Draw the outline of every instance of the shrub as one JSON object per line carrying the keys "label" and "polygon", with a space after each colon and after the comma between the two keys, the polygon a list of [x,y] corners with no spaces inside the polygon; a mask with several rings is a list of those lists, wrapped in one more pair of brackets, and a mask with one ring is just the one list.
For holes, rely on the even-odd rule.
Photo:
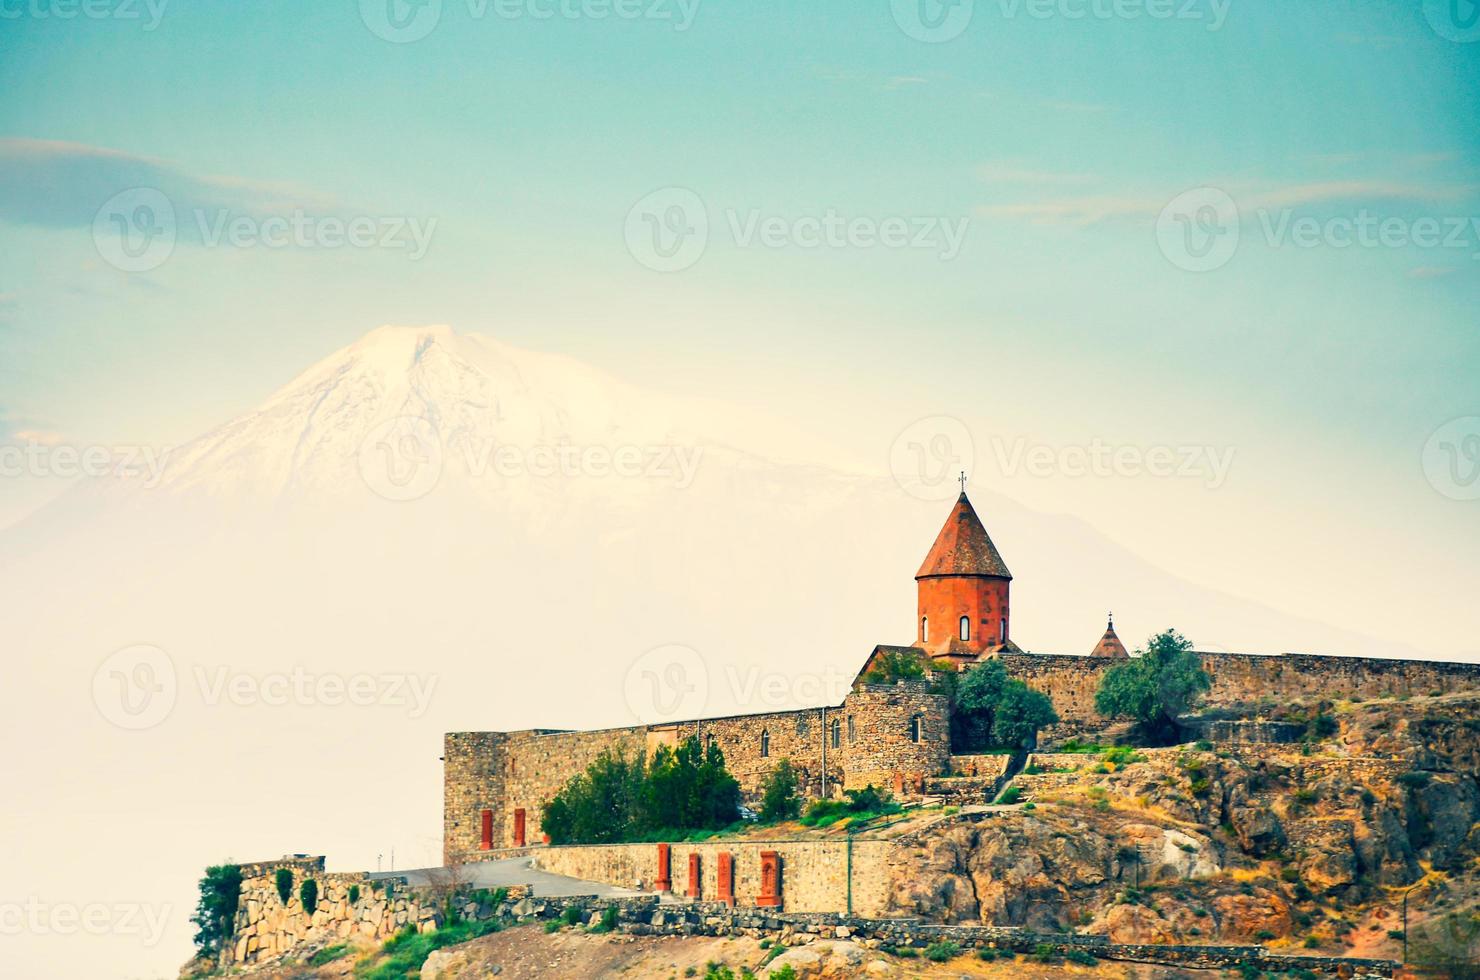
{"label": "shrub", "polygon": [[763,822],[772,823],[795,819],[800,815],[801,801],[797,794],[797,776],[788,759],[782,759],[768,778],[764,787],[760,817]]}
{"label": "shrub", "polygon": [[275,875],[275,883],[277,892],[283,905],[287,905],[292,894],[293,874],[289,868],[279,868]]}
{"label": "shrub", "polygon": [[360,895],[360,890],[358,885],[350,885],[347,890],[348,905],[354,906],[358,903]]}
{"label": "shrub", "polygon": [[552,920],[545,923],[543,928],[545,933],[551,934],[559,930],[562,926],[562,922],[559,920]]}
{"label": "shrub", "polygon": [[1016,786],[1008,786],[999,796],[995,802],[1001,805],[1013,805],[1019,803],[1021,796],[1021,790]]}
{"label": "shrub", "polygon": [[945,691],[951,702],[951,742],[957,750],[1000,748],[1016,750],[1031,747],[1040,729],[1059,721],[1049,698],[1009,675],[1000,660],[991,660],[967,671]]}
{"label": "shrub", "polygon": [[704,980],[735,980],[734,973],[725,964],[717,962],[708,962],[704,975]]}
{"label": "shrub", "polygon": [[1265,929],[1255,933],[1253,937],[1258,942],[1266,942],[1277,938],[1275,932]]}
{"label": "shrub", "polygon": [[794,968],[788,963],[777,969],[770,972],[769,977],[773,980],[798,980],[798,976]]}
{"label": "shrub", "polygon": [[1117,746],[1105,752],[1102,758],[1102,762],[1116,767],[1120,767],[1145,761],[1145,756],[1136,752],[1129,746]]}
{"label": "shrub", "polygon": [[1168,630],[1151,638],[1144,652],[1134,660],[1112,667],[1103,675],[1095,697],[1096,711],[1108,717],[1127,717],[1135,720],[1145,736],[1159,743],[1172,744],[1178,731],[1177,717],[1191,709],[1211,686],[1211,677],[1203,668],[1189,641],[1174,630]]}
{"label": "shrub", "polygon": [[1303,943],[1303,947],[1310,949],[1318,948],[1320,945],[1320,941],[1318,937],[1312,935],[1306,937]]}
{"label": "shrub", "polygon": [[199,882],[199,896],[197,906],[191,921],[198,929],[194,937],[195,946],[201,953],[210,954],[219,951],[224,940],[231,935],[238,906],[242,879],[240,866],[231,864],[207,867],[204,877]]}
{"label": "shrub", "polygon": [[597,924],[592,927],[592,931],[600,933],[609,933],[615,930],[618,924],[618,911],[616,906],[607,906],[602,912]]}
{"label": "shrub", "polygon": [[1205,752],[1212,751],[1214,747],[1212,742],[1204,739],[1196,742],[1194,747],[1199,751],[1203,751]]}
{"label": "shrub", "polygon": [[1390,939],[1401,941],[1405,938],[1406,934],[1403,930],[1397,929],[1389,930],[1387,934]]}
{"label": "shrub", "polygon": [[310,957],[308,964],[315,967],[324,965],[347,956],[352,950],[348,943],[339,943],[320,949]]}
{"label": "shrub", "polygon": [[574,905],[566,907],[562,912],[560,918],[560,922],[566,926],[574,926],[580,924],[584,918],[584,913],[581,907]]}
{"label": "shrub", "polygon": [[1412,789],[1422,788],[1430,782],[1432,778],[1432,773],[1425,771],[1412,771],[1406,772],[1399,776],[1399,782],[1406,787]]}
{"label": "shrub", "polygon": [[302,882],[299,893],[304,912],[311,916],[316,908],[318,891],[315,879],[308,878]]}
{"label": "shrub", "polygon": [[998,955],[998,951],[992,948],[985,947],[978,950],[976,954],[979,959],[986,962],[990,962],[996,959]]}
{"label": "shrub", "polygon": [[1040,943],[1035,946],[1033,955],[1036,960],[1041,963],[1046,964],[1054,962],[1057,958],[1054,951],[1054,947],[1048,943]]}
{"label": "shrub", "polygon": [[1072,963],[1083,966],[1093,967],[1098,965],[1098,960],[1090,953],[1086,951],[1077,949],[1072,949],[1065,954],[1065,959]]}
{"label": "shrub", "polygon": [[864,684],[892,684],[899,680],[907,680],[923,678],[925,671],[923,663],[917,655],[897,651],[889,651],[880,655],[872,667],[862,678]]}
{"label": "shrub", "polygon": [[925,957],[933,962],[946,962],[960,955],[961,951],[959,944],[945,940],[930,944],[924,951]]}

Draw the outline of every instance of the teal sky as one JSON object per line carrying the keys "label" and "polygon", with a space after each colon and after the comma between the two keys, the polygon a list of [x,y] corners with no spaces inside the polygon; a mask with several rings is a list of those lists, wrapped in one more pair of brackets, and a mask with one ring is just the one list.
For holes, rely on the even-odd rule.
{"label": "teal sky", "polygon": [[[356,2],[167,2],[158,21],[48,17],[46,0],[26,0],[0,23],[0,439],[37,430],[76,442],[179,442],[247,409],[308,365],[380,324],[444,322],[533,348],[565,351],[647,386],[709,394],[766,410],[872,464],[899,430],[922,415],[957,415],[981,432],[1028,433],[1041,440],[1187,441],[1239,447],[1237,476],[1219,497],[1175,498],[1214,529],[1164,562],[1221,586],[1219,554],[1260,531],[1302,550],[1305,560],[1354,561],[1377,546],[1406,574],[1475,575],[1480,503],[1448,499],[1425,482],[1419,461],[1427,436],[1451,418],[1480,415],[1480,209],[1480,45],[1440,35],[1443,3],[1176,0],[1193,18],[1066,16],[1112,2],[977,0],[959,37],[930,44],[907,35],[888,0],[702,0],[685,31],[670,19],[506,18],[463,0],[444,0],[436,29],[413,43],[390,43],[369,30]],[[176,200],[261,216],[302,204],[326,213],[436,219],[424,258],[386,249],[209,248],[185,235],[159,268],[127,274],[100,259],[91,217],[109,196],[145,182]],[[970,219],[963,249],[950,262],[925,249],[738,247],[725,221],[738,214]],[[1156,216],[1177,194],[1206,184],[1229,192],[1245,216],[1238,253],[1210,273],[1178,269],[1157,245]],[[634,260],[622,231],[634,203],[666,186],[697,192],[710,215],[710,246],[692,268],[664,275]],[[1462,247],[1278,247],[1261,231],[1260,210],[1325,221],[1360,215],[1455,223]],[[1010,491],[1039,506],[1075,511],[1127,543],[1164,542],[1162,492],[1034,484]],[[0,521],[28,506],[35,489],[0,488]]]}

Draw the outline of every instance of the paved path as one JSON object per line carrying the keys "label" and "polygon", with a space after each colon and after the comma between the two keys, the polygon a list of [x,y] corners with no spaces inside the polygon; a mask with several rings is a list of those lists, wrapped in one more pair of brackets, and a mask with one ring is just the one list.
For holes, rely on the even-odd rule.
{"label": "paved path", "polygon": [[[475,888],[494,888],[518,885],[532,885],[536,896],[555,897],[581,895],[596,895],[602,897],[630,896],[644,894],[637,891],[548,873],[534,868],[531,856],[496,861],[478,862],[464,865],[462,872],[469,886]],[[392,872],[373,872],[368,875],[373,880],[405,877],[411,885],[424,885],[430,883],[430,876],[441,869],[432,868]]]}

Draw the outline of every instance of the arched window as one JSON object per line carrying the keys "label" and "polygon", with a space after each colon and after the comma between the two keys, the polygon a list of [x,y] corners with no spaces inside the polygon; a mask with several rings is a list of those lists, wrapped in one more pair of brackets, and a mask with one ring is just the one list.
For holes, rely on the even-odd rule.
{"label": "arched window", "polygon": [[920,636],[921,642],[928,642],[929,638],[928,633],[928,617],[922,617],[921,619]]}
{"label": "arched window", "polygon": [[769,757],[770,743],[770,735],[768,730],[763,730],[761,734],[760,743],[760,754],[762,758]]}
{"label": "arched window", "polygon": [[964,641],[970,640],[970,621],[968,616],[961,616],[959,624],[960,639]]}
{"label": "arched window", "polygon": [[922,720],[919,714],[911,717],[909,729],[910,739],[912,742],[919,743],[922,739]]}
{"label": "arched window", "polygon": [[1007,635],[1008,626],[1006,618],[1002,618],[1000,625],[1000,641],[998,642],[1005,644],[1007,641]]}
{"label": "arched window", "polygon": [[831,739],[831,746],[835,749],[839,748],[841,743],[841,724],[839,719],[835,718],[831,720],[831,729],[830,733]]}
{"label": "arched window", "polygon": [[847,721],[848,741],[851,743],[856,740],[856,732],[855,719],[853,715],[849,715]]}

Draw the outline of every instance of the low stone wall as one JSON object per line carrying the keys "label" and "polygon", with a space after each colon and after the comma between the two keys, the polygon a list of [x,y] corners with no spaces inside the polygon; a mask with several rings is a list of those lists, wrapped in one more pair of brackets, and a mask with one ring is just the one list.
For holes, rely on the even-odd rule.
{"label": "low stone wall", "polygon": [[[894,849],[892,842],[879,840],[828,841],[730,841],[715,843],[675,843],[670,845],[670,874],[673,893],[685,895],[689,887],[689,855],[699,855],[701,901],[718,897],[718,854],[733,854],[734,894],[738,906],[754,906],[761,891],[760,853],[775,850],[781,861],[781,894],[785,909],[797,912],[820,912],[851,908],[858,914],[883,914],[888,904],[888,860]],[[658,870],[658,844],[631,844],[558,846],[535,850],[535,866],[550,873],[627,888],[654,889]]]}

